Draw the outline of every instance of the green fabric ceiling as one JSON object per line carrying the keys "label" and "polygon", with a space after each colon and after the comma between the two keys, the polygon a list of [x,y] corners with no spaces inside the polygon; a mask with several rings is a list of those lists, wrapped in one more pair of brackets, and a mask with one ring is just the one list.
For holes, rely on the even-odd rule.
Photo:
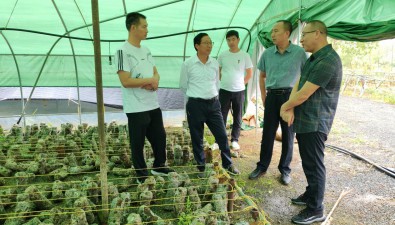
{"label": "green fabric ceiling", "polygon": [[293,22],[294,25],[297,26],[300,14],[301,21],[304,22],[312,20],[320,20],[325,22],[328,27],[328,33],[332,38],[344,40],[365,42],[372,41],[377,41],[387,39],[391,39],[395,37],[395,0],[301,0],[302,4],[300,8],[300,2],[291,0],[284,0],[282,1],[276,1],[268,7],[267,12],[258,20],[263,24],[262,29],[259,29],[259,38],[262,44],[267,47],[271,45],[270,34],[271,26],[279,19],[287,19]]}
{"label": "green fabric ceiling", "polygon": [[[395,15],[393,11],[395,4],[394,0],[251,0],[143,0],[99,0],[99,10],[101,42],[103,82],[104,87],[119,87],[119,81],[109,57],[113,55],[116,49],[123,42],[109,42],[105,40],[126,40],[127,34],[124,23],[124,17],[128,12],[139,11],[146,15],[149,25],[149,37],[154,37],[195,30],[233,26],[244,27],[251,30],[252,43],[258,38],[265,47],[270,45],[270,31],[274,22],[280,19],[291,19],[296,25],[299,17],[300,4],[302,5],[301,16],[302,20],[321,19],[329,25],[330,36],[340,39],[366,41],[394,38]],[[69,87],[95,87],[93,42],[58,37],[23,31],[24,30],[89,39],[93,37],[91,9],[91,1],[87,0],[1,0],[0,8],[0,87],[29,87],[33,86],[54,87],[60,86]],[[180,66],[184,58],[184,44],[186,39],[185,57],[195,54],[192,42],[195,33],[148,40],[142,43],[151,49],[161,76],[161,87],[177,88]],[[215,56],[227,49],[225,38],[226,29],[207,31],[215,43],[211,56]],[[243,29],[237,29],[240,34],[244,51],[248,46],[248,33]]]}
{"label": "green fabric ceiling", "polygon": [[[19,69],[22,86],[33,86],[39,75],[37,86],[77,86],[77,76],[80,86],[95,86],[94,75],[93,43],[89,41],[72,40],[40,34],[10,30],[11,29],[21,29],[60,35],[69,35],[73,37],[92,38],[93,34],[92,29],[91,0],[1,0],[0,5],[0,25],[2,29],[0,37],[0,73],[3,79],[0,79],[0,87],[19,86],[18,72],[15,61],[12,56],[14,53]],[[149,37],[153,37],[183,32],[187,31],[189,22],[189,31],[210,28],[234,26],[241,26],[250,29],[269,0],[250,1],[236,0],[199,0],[195,1],[189,0],[180,1],[168,0],[143,1],[139,0],[99,0],[100,35],[102,40],[127,40],[127,31],[124,24],[125,16],[128,12],[139,11],[147,16],[147,20],[149,24]],[[156,60],[157,66],[162,77],[160,86],[178,88],[178,81],[179,69],[183,59],[186,35],[179,35],[170,37],[143,41],[150,48]],[[109,65],[109,55],[113,55],[116,49],[123,42],[102,42],[101,46],[103,69],[103,85],[109,87],[119,86],[119,82],[113,66]],[[226,29],[207,31],[215,43],[212,53],[213,57],[227,48],[224,37]],[[188,34],[185,53],[187,57],[195,53],[193,46],[193,38],[195,34]],[[247,31],[238,29],[242,39],[247,38]],[[45,61],[48,52],[50,57]]]}

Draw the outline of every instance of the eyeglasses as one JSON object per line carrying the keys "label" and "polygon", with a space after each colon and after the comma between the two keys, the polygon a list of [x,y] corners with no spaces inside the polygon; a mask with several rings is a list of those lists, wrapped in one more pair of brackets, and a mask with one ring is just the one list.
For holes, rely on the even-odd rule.
{"label": "eyeglasses", "polygon": [[201,42],[201,44],[208,45],[214,45],[214,42]]}
{"label": "eyeglasses", "polygon": [[305,34],[312,33],[318,31],[322,34],[324,33],[318,30],[313,30],[315,31],[302,32],[301,36],[304,37],[305,37]]}

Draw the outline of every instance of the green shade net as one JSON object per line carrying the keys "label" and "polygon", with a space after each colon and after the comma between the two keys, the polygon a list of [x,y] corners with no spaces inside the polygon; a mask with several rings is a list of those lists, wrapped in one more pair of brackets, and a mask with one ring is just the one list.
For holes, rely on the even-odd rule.
{"label": "green shade net", "polygon": [[[100,31],[101,39],[122,41],[128,38],[124,23],[126,12],[139,11],[147,16],[149,27],[149,37],[153,37],[202,29],[236,26],[248,28],[252,35],[252,43],[258,39],[266,47],[271,45],[270,31],[274,23],[280,19],[289,19],[296,28],[300,17],[302,22],[317,19],[324,21],[327,25],[330,36],[339,39],[361,41],[374,41],[392,38],[395,36],[395,0],[231,0],[199,1],[185,0],[181,1],[173,0],[137,1],[99,0]],[[92,26],[91,1],[1,0],[0,5],[0,54],[0,87],[95,87],[93,41],[72,40],[40,34],[6,30],[10,28],[21,29],[85,38],[93,38]],[[143,44],[149,47],[154,57],[161,79],[160,86],[164,88],[178,88],[180,68],[184,58],[196,54],[193,44],[193,38],[198,32],[144,41]],[[120,87],[113,59],[113,55],[122,42],[110,42],[101,41],[103,87]],[[215,43],[211,55],[215,57],[228,48],[225,37],[227,29],[215,29],[207,32]],[[248,50],[248,32],[242,29],[237,29],[240,34],[242,50]]]}
{"label": "green shade net", "polygon": [[[303,23],[312,20],[321,20],[327,25],[329,36],[338,39],[352,41],[358,41],[363,42],[374,41],[395,38],[395,0],[346,0],[330,1],[306,0],[302,1],[302,8],[299,13],[300,6],[298,1],[286,1],[277,1],[271,5],[267,11],[270,11],[269,15],[264,15],[259,19],[265,25],[260,31],[258,37],[261,43],[266,47],[272,46],[270,35],[271,28],[276,21],[280,19],[287,19],[291,21],[294,27],[297,27],[299,15]],[[281,13],[282,10],[289,13]]]}
{"label": "green shade net", "polygon": [[[11,28],[84,38],[93,38],[91,7],[91,1],[87,0],[69,1],[58,0],[54,1],[44,0],[0,0],[0,51],[0,87],[19,87],[21,82],[23,87],[95,87],[93,42],[56,37],[42,34],[11,30]],[[213,1],[203,0],[198,1],[188,0],[165,0],[145,1],[99,0],[100,35],[102,40],[120,40],[117,42],[101,41],[103,87],[119,87],[120,83],[117,75],[113,56],[116,50],[129,37],[125,25],[125,15],[129,12],[138,11],[147,16],[148,26],[148,38],[191,31],[195,32],[167,37],[142,41],[142,44],[150,48],[161,78],[160,86],[164,88],[178,88],[181,65],[184,59],[196,54],[193,44],[193,38],[197,34],[196,30],[223,27],[245,27],[246,29],[235,29],[239,32],[241,40],[246,40],[248,36],[247,30],[251,28],[261,13],[262,9],[268,4],[270,0],[217,0]],[[227,29],[217,29],[206,31],[215,43],[211,55],[215,57],[221,52],[228,49],[225,37]],[[247,50],[248,40],[241,49]]]}

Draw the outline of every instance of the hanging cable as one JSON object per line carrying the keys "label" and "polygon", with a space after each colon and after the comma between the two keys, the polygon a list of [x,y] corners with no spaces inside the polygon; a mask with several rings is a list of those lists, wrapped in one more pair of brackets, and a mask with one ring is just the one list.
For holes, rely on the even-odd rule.
{"label": "hanging cable", "polygon": [[112,57],[111,50],[111,46],[110,48],[111,42],[107,43],[109,44],[109,54],[108,52],[109,58],[109,65],[112,65],[112,58],[111,55]]}

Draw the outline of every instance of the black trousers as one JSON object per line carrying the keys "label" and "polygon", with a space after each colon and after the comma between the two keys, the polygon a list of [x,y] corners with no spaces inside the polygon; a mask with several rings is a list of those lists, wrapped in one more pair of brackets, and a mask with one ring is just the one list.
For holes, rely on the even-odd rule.
{"label": "black trousers", "polygon": [[307,207],[315,211],[323,211],[323,206],[322,204],[324,196],[326,177],[326,171],[324,163],[324,156],[325,142],[327,139],[327,135],[323,133],[319,132],[313,132],[309,133],[299,133],[295,135],[298,141],[299,150],[302,161],[302,165],[307,181],[308,185],[304,194],[307,196]]}
{"label": "black trousers", "polygon": [[273,152],[273,148],[276,132],[278,128],[279,122],[281,127],[282,133],[282,151],[280,160],[278,168],[281,173],[289,174],[291,172],[290,165],[292,160],[294,139],[294,133],[292,130],[292,126],[288,128],[288,124],[280,117],[280,109],[283,104],[289,99],[290,92],[279,94],[272,93],[268,92],[265,102],[264,120],[264,124],[262,138],[260,156],[260,160],[256,166],[265,171],[267,170],[270,164]]}
{"label": "black trousers", "polygon": [[221,151],[222,166],[225,168],[229,167],[232,164],[230,152],[226,131],[221,112],[220,104],[218,99],[210,100],[202,100],[190,98],[189,99],[186,105],[187,117],[191,137],[194,156],[200,171],[203,171],[205,166],[205,158],[203,149],[204,127],[205,122],[214,136],[216,141],[218,144]]}
{"label": "black trousers", "polygon": [[238,142],[238,141],[240,134],[242,119],[242,111],[244,103],[245,95],[245,91],[233,92],[222,89],[220,89],[219,92],[219,100],[221,104],[221,111],[225,126],[226,126],[227,118],[230,109],[232,106],[233,124],[231,134],[231,142],[234,141]]}
{"label": "black trousers", "polygon": [[160,108],[152,110],[143,112],[133,113],[127,113],[130,142],[131,150],[132,161],[133,165],[136,170],[137,176],[141,177],[148,176],[147,166],[144,157],[144,146],[146,136],[152,147],[154,155],[154,167],[161,167],[165,166],[166,158],[166,135],[163,123],[162,113]]}

